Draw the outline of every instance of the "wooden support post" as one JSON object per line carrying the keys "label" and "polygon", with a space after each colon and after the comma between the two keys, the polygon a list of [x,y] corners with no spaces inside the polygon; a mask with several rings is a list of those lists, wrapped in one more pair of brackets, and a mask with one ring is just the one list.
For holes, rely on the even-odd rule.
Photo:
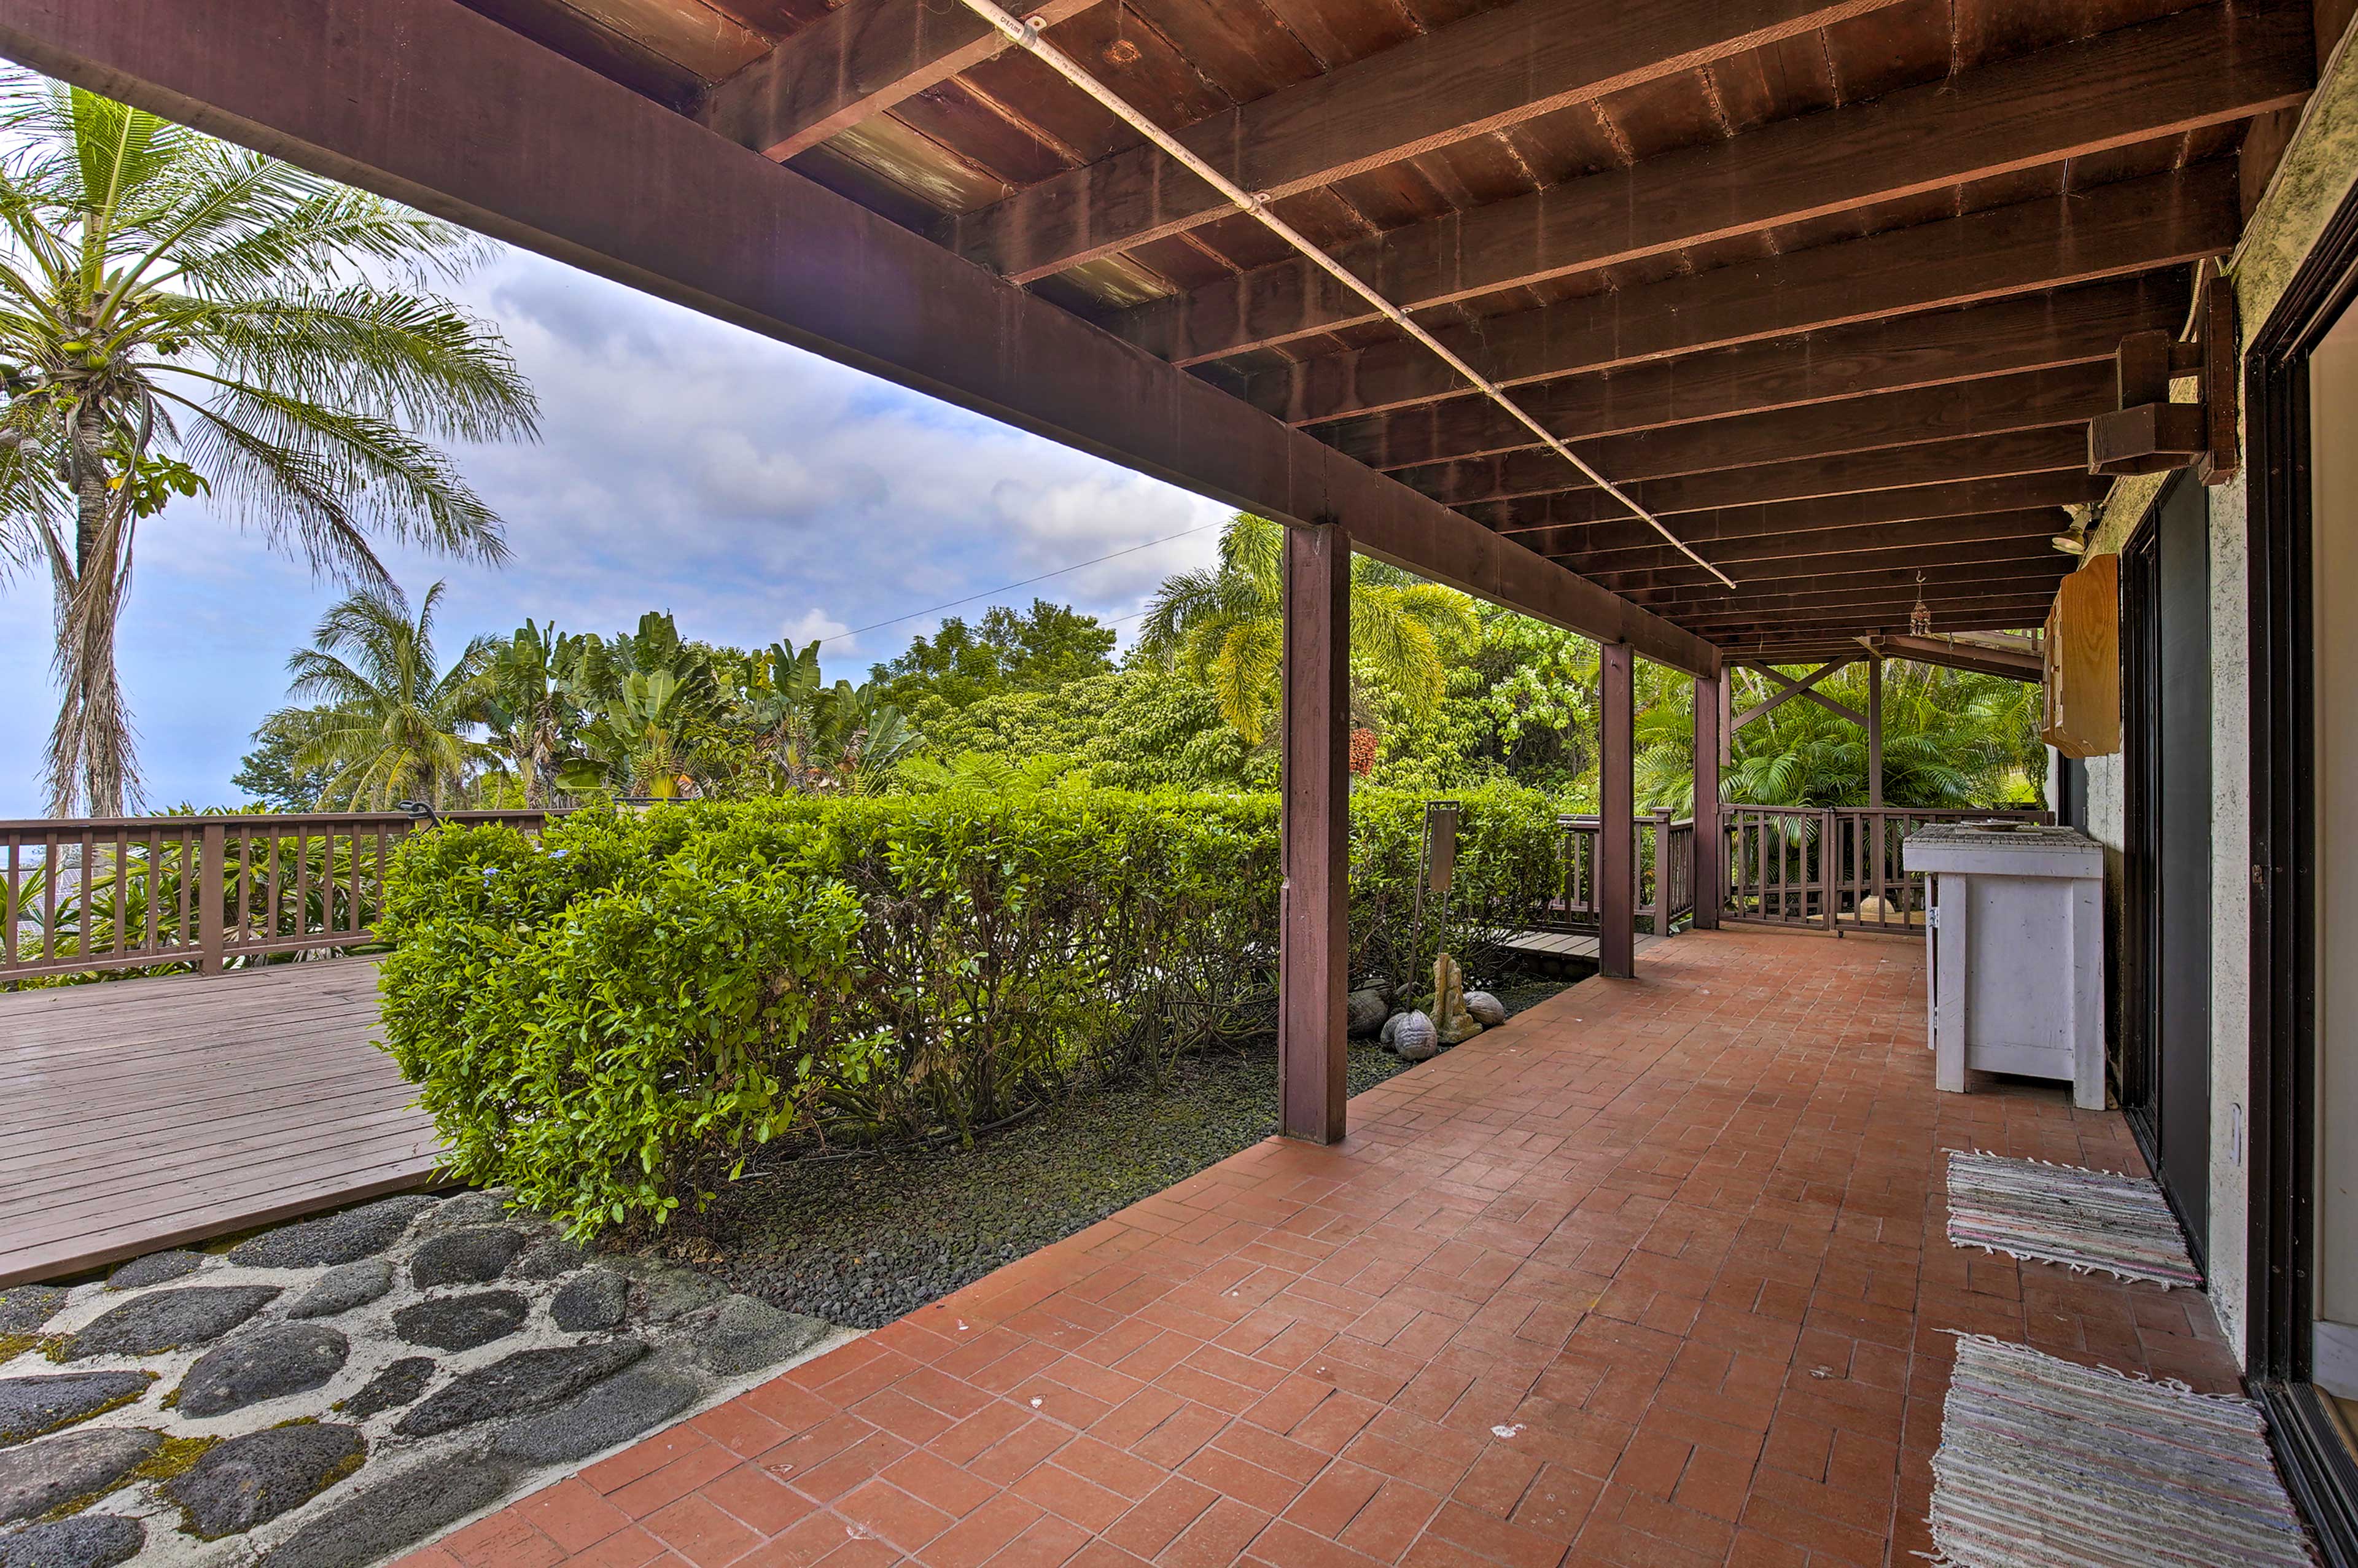
{"label": "wooden support post", "polygon": [[225,968],[227,899],[225,889],[225,827],[216,821],[202,827],[200,856],[195,906],[200,925],[200,973],[218,976]]}
{"label": "wooden support post", "polygon": [[1598,879],[1600,974],[1628,979],[1634,974],[1635,838],[1633,755],[1633,652],[1628,643],[1606,643],[1601,648]]}
{"label": "wooden support post", "polygon": [[1884,804],[1884,784],[1882,716],[1883,661],[1878,654],[1868,658],[1867,725],[1869,806],[1879,809]]}
{"label": "wooden support post", "polygon": [[1728,673],[1713,677],[1698,677],[1693,683],[1693,929],[1716,929],[1725,892],[1725,874],[1719,863],[1724,838],[1719,814],[1721,773],[1726,741],[1724,725],[1727,698]]}
{"label": "wooden support post", "polygon": [[1347,872],[1348,787],[1347,726],[1349,539],[1341,526],[1326,524],[1286,529],[1282,714],[1282,850],[1283,881],[1281,914],[1279,1046],[1282,1132],[1289,1136],[1330,1145],[1344,1138],[1347,1092]]}

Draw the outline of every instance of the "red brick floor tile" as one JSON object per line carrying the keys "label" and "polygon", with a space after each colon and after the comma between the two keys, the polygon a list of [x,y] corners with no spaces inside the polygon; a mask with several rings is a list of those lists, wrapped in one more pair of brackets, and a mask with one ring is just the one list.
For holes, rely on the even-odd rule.
{"label": "red brick floor tile", "polygon": [[2119,1117],[2072,1112],[2061,1086],[1979,1083],[1969,1097],[1936,1093],[1923,1041],[1922,955],[1912,944],[1694,933],[1649,949],[1637,981],[1591,981],[1352,1101],[1352,1137],[1333,1149],[1266,1141],[862,1339],[851,1342],[410,1555],[406,1568],[709,1568],[740,1551],[742,1568],[971,1568],[1405,1564],[1412,1567],[1902,1568],[1920,1552],[1954,1329],[1997,1333],[2063,1356],[2228,1390],[2237,1373],[2203,1301],[1947,1247],[1943,1151],[1969,1147],[2126,1171],[2144,1168]]}

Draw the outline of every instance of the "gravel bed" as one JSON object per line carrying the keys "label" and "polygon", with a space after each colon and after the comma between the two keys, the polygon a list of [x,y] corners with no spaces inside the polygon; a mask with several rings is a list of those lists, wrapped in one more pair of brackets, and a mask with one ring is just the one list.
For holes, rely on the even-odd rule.
{"label": "gravel bed", "polygon": [[[1243,1050],[1190,1056],[1165,1085],[1127,1084],[1098,1089],[965,1148],[782,1163],[727,1189],[690,1233],[651,1243],[649,1250],[777,1307],[859,1329],[881,1326],[1259,1141],[1277,1129],[1277,1086],[1273,1042]],[[1354,1095],[1403,1070],[1406,1065],[1370,1044],[1355,1043],[1349,1054],[1349,1088]],[[1498,993],[1511,1013],[1558,993],[1568,982],[1549,980],[1513,986]]]}

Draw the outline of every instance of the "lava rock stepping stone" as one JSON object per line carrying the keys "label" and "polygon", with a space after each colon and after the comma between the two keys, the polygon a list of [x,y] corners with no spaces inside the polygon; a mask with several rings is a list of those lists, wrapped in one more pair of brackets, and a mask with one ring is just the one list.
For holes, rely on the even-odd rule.
{"label": "lava rock stepping stone", "polygon": [[161,1434],[141,1428],[85,1429],[0,1451],[0,1523],[35,1519],[69,1501],[104,1494],[162,1448]]}
{"label": "lava rock stepping stone", "polygon": [[111,1290],[132,1290],[162,1283],[191,1274],[202,1266],[204,1260],[202,1254],[183,1249],[174,1249],[149,1254],[123,1264],[108,1275],[106,1284]]}
{"label": "lava rock stepping stone", "polygon": [[777,1363],[817,1343],[830,1331],[830,1325],[819,1319],[784,1312],[746,1295],[733,1295],[727,1300],[708,1325],[692,1336],[693,1354],[705,1368],[724,1378],[743,1376]]}
{"label": "lava rock stepping stone", "polygon": [[62,1288],[40,1285],[25,1285],[0,1292],[0,1333],[26,1333],[41,1327],[67,1303],[68,1292]]}
{"label": "lava rock stepping stone", "polygon": [[531,1246],[516,1262],[512,1271],[515,1278],[530,1281],[545,1281],[556,1278],[590,1265],[593,1257],[587,1249],[562,1238],[551,1238]]}
{"label": "lava rock stepping stone", "polygon": [[448,1525],[492,1503],[508,1490],[513,1476],[507,1468],[479,1449],[433,1459],[345,1497],[258,1560],[257,1568],[362,1568],[424,1540]]}
{"label": "lava rock stepping stone", "polygon": [[643,1283],[646,1315],[652,1323],[665,1324],[724,1299],[730,1293],[721,1286],[696,1272],[639,1259],[617,1260],[623,1269]]}
{"label": "lava rock stepping stone", "polygon": [[417,1248],[411,1260],[410,1270],[413,1284],[421,1291],[449,1284],[486,1282],[499,1277],[525,1246],[525,1237],[513,1228],[493,1227],[461,1229],[434,1236]]}
{"label": "lava rock stepping stone", "polygon": [[405,1406],[416,1400],[434,1378],[438,1364],[428,1357],[409,1357],[390,1363],[372,1378],[360,1390],[336,1404],[336,1411],[355,1420],[364,1420],[382,1411]]}
{"label": "lava rock stepping stone", "polygon": [[274,1285],[186,1287],[143,1295],[111,1310],[72,1336],[61,1357],[71,1361],[99,1355],[150,1355],[172,1349],[209,1343],[247,1320],[282,1292]]}
{"label": "lava rock stepping stone", "polygon": [[633,1338],[603,1343],[521,1351],[464,1374],[407,1413],[395,1427],[404,1436],[421,1437],[452,1430],[495,1416],[519,1413],[564,1400],[642,1358],[647,1346]]}
{"label": "lava rock stepping stone", "polygon": [[522,1325],[528,1312],[527,1299],[514,1291],[493,1291],[415,1303],[394,1313],[395,1330],[403,1340],[448,1351],[464,1350],[490,1343],[515,1332]]}
{"label": "lava rock stepping stone", "polygon": [[674,1418],[701,1397],[703,1384],[685,1368],[664,1361],[651,1361],[627,1369],[553,1407],[517,1417],[500,1432],[493,1441],[493,1454],[528,1465],[569,1464],[646,1433]]}
{"label": "lava rock stepping stone", "polygon": [[286,1324],[262,1328],[206,1353],[194,1364],[172,1397],[173,1407],[183,1416],[200,1418],[218,1415],[324,1385],[344,1365],[350,1350],[345,1336],[334,1329],[312,1324]]}
{"label": "lava rock stepping stone", "polygon": [[218,1444],[160,1489],[165,1497],[180,1508],[188,1532],[209,1541],[248,1530],[295,1508],[352,1475],[363,1463],[366,1444],[357,1426],[300,1422],[256,1432]]}
{"label": "lava rock stepping stone", "polygon": [[381,1298],[392,1287],[393,1265],[384,1259],[368,1259],[332,1268],[288,1309],[290,1318],[308,1319],[338,1314]]}
{"label": "lava rock stepping stone", "polygon": [[110,1568],[131,1560],[145,1545],[145,1528],[138,1520],[117,1516],[83,1514],[0,1537],[0,1568]]}
{"label": "lava rock stepping stone", "polygon": [[319,1218],[288,1226],[253,1238],[229,1251],[228,1260],[234,1265],[262,1268],[297,1268],[343,1264],[380,1253],[399,1238],[419,1214],[435,1206],[437,1200],[418,1194],[391,1197]]}
{"label": "lava rock stepping stone", "polygon": [[156,1374],[143,1371],[95,1371],[0,1379],[0,1446],[7,1446],[87,1419],[141,1397],[155,1379]]}
{"label": "lava rock stepping stone", "polygon": [[438,1206],[421,1228],[435,1231],[457,1227],[496,1224],[508,1218],[513,1189],[498,1188],[481,1191],[461,1192],[439,1202]]}
{"label": "lava rock stepping stone", "polygon": [[622,1322],[627,1310],[629,1281],[623,1275],[608,1269],[591,1269],[562,1285],[551,1302],[551,1318],[559,1328],[571,1332],[589,1332],[611,1328]]}

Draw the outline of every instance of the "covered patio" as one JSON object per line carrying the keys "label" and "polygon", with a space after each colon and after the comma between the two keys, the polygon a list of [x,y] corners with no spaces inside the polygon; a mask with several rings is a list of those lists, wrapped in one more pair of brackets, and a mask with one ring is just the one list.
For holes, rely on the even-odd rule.
{"label": "covered patio", "polygon": [[1274,1138],[965,1290],[413,1553],[401,1568],[859,1564],[1369,1563],[1907,1564],[1920,1551],[1953,1332],[1983,1332],[2112,1368],[2233,1390],[2236,1368],[2203,1297],[1954,1249],[1944,1239],[1943,1152],[1975,1149],[2131,1171],[2144,1169],[2122,1116],[2073,1110],[2061,1086],[1980,1083],[1969,1097],[1934,1093],[1917,946],[1722,930],[1658,945],[1638,980],[1595,979],[1351,1101],[1350,1135],[1333,1148]]}

